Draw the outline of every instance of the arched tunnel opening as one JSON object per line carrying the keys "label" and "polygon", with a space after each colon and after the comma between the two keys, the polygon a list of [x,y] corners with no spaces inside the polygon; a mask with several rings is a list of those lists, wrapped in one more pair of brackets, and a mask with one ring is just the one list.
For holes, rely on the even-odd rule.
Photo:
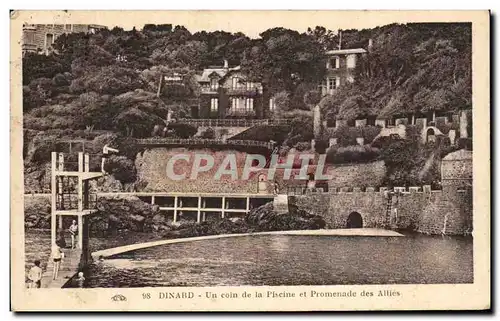
{"label": "arched tunnel opening", "polygon": [[346,225],[346,228],[362,228],[363,226],[363,220],[361,215],[357,212],[353,212],[349,214]]}

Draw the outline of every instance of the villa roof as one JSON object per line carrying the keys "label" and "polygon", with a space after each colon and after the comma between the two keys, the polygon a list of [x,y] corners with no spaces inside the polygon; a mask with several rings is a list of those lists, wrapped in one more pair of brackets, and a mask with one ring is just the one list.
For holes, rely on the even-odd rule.
{"label": "villa roof", "polygon": [[204,69],[202,74],[197,76],[197,81],[200,82],[209,82],[210,80],[210,76],[214,73],[215,73],[221,78],[225,76],[229,71],[235,71],[240,70],[240,66],[235,66],[237,67],[229,68],[220,67],[212,68],[208,68]]}
{"label": "villa roof", "polygon": [[455,152],[450,153],[443,158],[443,160],[472,160],[472,151],[468,151],[464,149],[462,149]]}
{"label": "villa roof", "polygon": [[359,54],[368,52],[365,49],[361,48],[356,48],[354,49],[347,49],[335,50],[331,50],[326,52],[327,55],[336,55],[353,54]]}

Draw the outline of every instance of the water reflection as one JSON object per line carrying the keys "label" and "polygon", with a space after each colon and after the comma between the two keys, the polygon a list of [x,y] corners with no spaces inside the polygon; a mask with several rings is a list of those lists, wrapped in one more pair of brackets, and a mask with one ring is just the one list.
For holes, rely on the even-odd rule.
{"label": "water reflection", "polygon": [[472,262],[472,238],[459,238],[426,236],[418,234],[402,238],[394,237],[349,237],[307,236],[257,236],[221,239],[166,245],[123,254],[91,266],[85,286],[91,287],[193,286],[242,285],[299,285],[413,283],[473,283]]}

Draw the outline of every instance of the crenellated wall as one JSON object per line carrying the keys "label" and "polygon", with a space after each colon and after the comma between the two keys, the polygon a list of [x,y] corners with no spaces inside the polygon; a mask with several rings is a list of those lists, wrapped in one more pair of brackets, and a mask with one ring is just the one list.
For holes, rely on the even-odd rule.
{"label": "crenellated wall", "polygon": [[388,197],[387,193],[379,191],[358,191],[358,189],[351,189],[357,191],[345,192],[335,191],[327,193],[316,192],[310,192],[303,195],[289,196],[289,203],[296,205],[300,208],[312,213],[323,216],[330,228],[345,228],[350,214],[356,212],[361,215],[363,222],[363,227],[387,227],[412,230],[428,234],[467,235],[472,234],[472,190],[454,190],[448,189],[444,191],[406,192],[394,195],[391,201],[391,210],[388,217],[387,209]]}

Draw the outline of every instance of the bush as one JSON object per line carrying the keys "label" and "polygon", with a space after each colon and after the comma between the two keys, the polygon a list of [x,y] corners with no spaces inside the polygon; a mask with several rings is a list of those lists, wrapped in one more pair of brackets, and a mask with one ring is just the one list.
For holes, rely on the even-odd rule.
{"label": "bush", "polygon": [[201,133],[201,138],[208,139],[214,139],[215,137],[215,130],[212,128],[210,127]]}
{"label": "bush", "polygon": [[119,156],[113,155],[109,157],[104,166],[105,171],[109,173],[122,183],[128,183],[135,182],[137,173],[134,162],[126,157],[124,156]]}
{"label": "bush", "polygon": [[323,139],[320,139],[315,142],[315,151],[320,154],[324,154],[328,147],[329,147],[329,143],[328,141]]}
{"label": "bush", "polygon": [[169,128],[173,130],[175,135],[179,137],[184,139],[193,137],[197,132],[197,128],[194,126],[189,124],[179,123],[171,123],[173,124],[169,124]]}
{"label": "bush", "polygon": [[377,126],[364,126],[366,127],[362,127],[362,136],[364,139],[365,143],[371,143],[378,134],[379,136],[380,130],[381,132],[381,127]]}
{"label": "bush", "polygon": [[361,137],[362,137],[362,129],[359,127],[340,126],[335,129],[335,130],[332,137],[337,138],[337,144],[340,146],[344,147],[353,145],[357,145],[356,138]]}
{"label": "bush", "polygon": [[406,126],[405,130],[407,139],[414,140],[412,141],[416,141],[420,140],[420,132],[419,128],[415,125],[406,125]]}
{"label": "bush", "polygon": [[50,228],[51,206],[51,202],[49,197],[26,197],[24,205],[24,217],[25,227],[30,228]]}
{"label": "bush", "polygon": [[457,144],[460,149],[465,149],[471,151],[473,150],[473,143],[472,138],[459,138]]}
{"label": "bush", "polygon": [[311,143],[309,142],[299,142],[294,145],[294,147],[295,149],[300,152],[304,151],[312,149],[311,148]]}
{"label": "bush", "polygon": [[330,164],[360,163],[365,163],[369,162],[374,161],[379,158],[380,154],[380,150],[367,145],[362,146],[358,145],[354,146],[351,146],[335,148],[330,149],[327,154],[326,162]]}

